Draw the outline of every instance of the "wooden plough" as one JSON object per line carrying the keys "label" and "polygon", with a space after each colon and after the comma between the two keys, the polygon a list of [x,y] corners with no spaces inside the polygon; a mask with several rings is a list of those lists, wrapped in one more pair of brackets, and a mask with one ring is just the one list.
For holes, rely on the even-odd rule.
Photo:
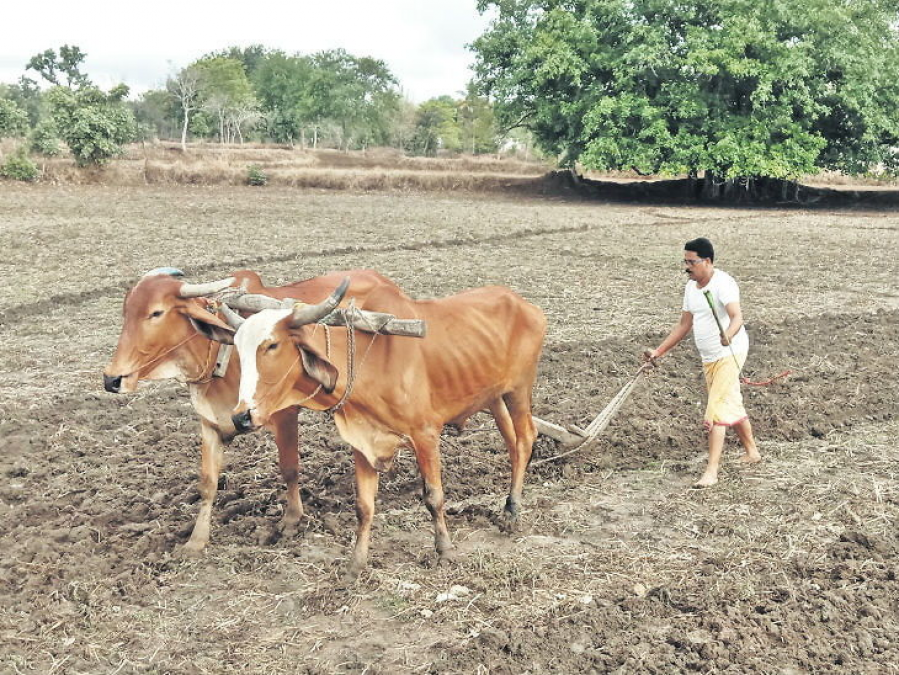
{"label": "wooden plough", "polygon": [[530,462],[532,466],[543,464],[569,455],[585,447],[591,443],[602,433],[630,395],[638,382],[647,370],[653,367],[650,362],[640,367],[635,374],[618,392],[604,409],[583,429],[574,425],[563,427],[534,417],[535,426],[540,433],[556,440],[563,446],[571,449],[558,455]]}

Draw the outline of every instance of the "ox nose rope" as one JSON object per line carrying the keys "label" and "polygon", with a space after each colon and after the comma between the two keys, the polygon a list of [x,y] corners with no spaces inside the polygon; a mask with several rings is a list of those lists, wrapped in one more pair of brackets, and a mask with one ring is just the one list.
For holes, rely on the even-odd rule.
{"label": "ox nose rope", "polygon": [[[200,335],[198,333],[194,333],[183,340],[137,368],[131,374],[137,373],[140,378],[140,371],[146,371],[167,356]],[[215,350],[215,343],[210,341],[205,364],[200,372],[196,376],[183,380],[188,384],[205,384],[213,378],[211,374],[206,374],[212,361],[212,355]]]}

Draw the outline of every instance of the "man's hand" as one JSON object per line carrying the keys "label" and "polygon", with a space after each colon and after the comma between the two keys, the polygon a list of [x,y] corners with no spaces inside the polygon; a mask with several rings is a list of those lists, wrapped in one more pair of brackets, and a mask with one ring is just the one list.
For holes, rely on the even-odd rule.
{"label": "man's hand", "polygon": [[731,342],[729,338],[727,337],[726,333],[721,333],[721,342],[722,346],[726,346],[724,347],[730,346]]}
{"label": "man's hand", "polygon": [[657,367],[656,359],[660,356],[657,349],[646,349],[642,355],[645,367]]}

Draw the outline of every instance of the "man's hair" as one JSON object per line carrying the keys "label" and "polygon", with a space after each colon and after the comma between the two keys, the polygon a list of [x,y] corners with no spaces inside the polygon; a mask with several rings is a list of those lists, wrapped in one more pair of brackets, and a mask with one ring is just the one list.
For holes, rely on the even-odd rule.
{"label": "man's hair", "polygon": [[713,262],[714,260],[714,249],[712,243],[709,239],[702,237],[687,241],[683,250],[695,252],[699,257],[708,259]]}

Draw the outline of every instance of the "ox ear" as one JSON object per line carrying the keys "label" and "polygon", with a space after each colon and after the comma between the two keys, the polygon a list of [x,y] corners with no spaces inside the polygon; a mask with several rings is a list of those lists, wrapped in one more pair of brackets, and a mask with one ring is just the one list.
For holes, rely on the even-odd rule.
{"label": "ox ear", "polygon": [[298,344],[304,368],[307,375],[321,384],[324,389],[327,393],[331,393],[336,386],[338,375],[337,368],[315,350],[304,344]]}
{"label": "ox ear", "polygon": [[208,339],[226,344],[234,344],[234,329],[215,315],[195,303],[189,303],[185,306],[184,311],[191,323],[197,331]]}

